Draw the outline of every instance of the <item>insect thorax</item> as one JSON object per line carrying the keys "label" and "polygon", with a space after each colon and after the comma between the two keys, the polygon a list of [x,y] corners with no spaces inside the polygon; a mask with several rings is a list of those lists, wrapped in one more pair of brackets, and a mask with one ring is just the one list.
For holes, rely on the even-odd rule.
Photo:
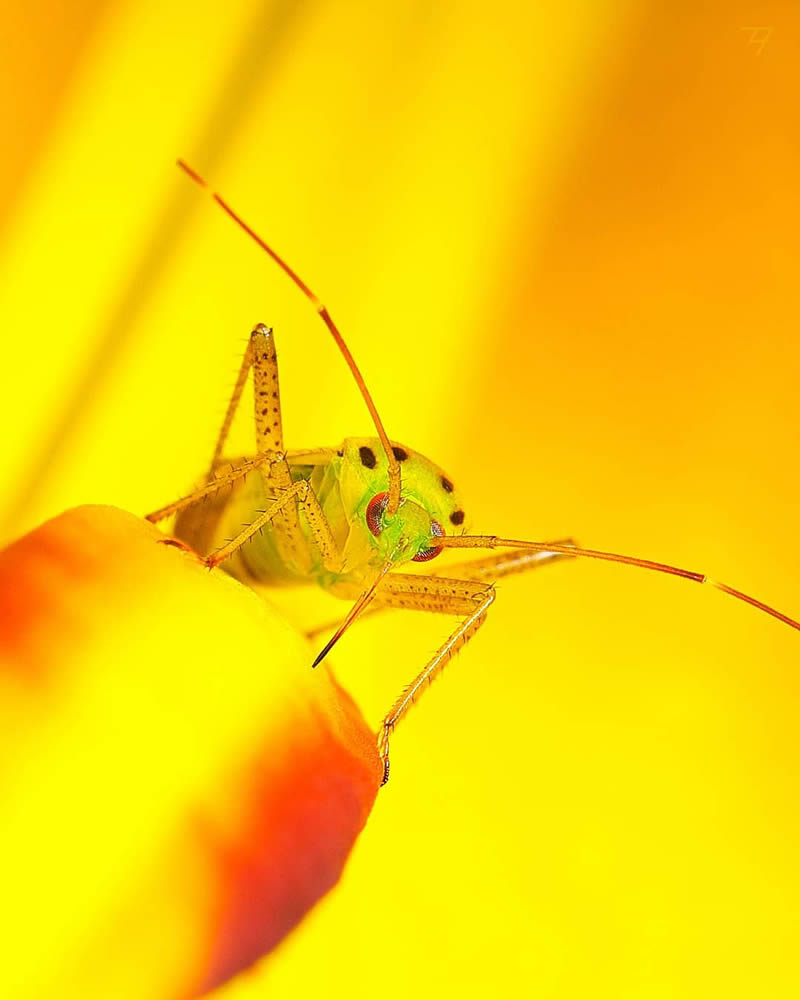
{"label": "insect thorax", "polygon": [[[267,583],[317,583],[329,589],[339,584],[360,583],[373,567],[383,561],[378,541],[368,527],[366,516],[369,503],[375,496],[389,489],[388,461],[378,438],[347,438],[323,463],[291,466],[292,480],[308,480],[318,499],[342,558],[336,573],[324,568],[303,510],[296,513],[306,545],[299,553],[286,545],[280,520],[257,535],[223,565],[236,578]],[[447,533],[459,529],[465,518],[452,482],[430,459],[397,442],[392,446],[402,472],[402,501],[397,516],[425,522],[421,530],[427,531],[432,520],[438,522]],[[281,493],[277,490],[266,491],[259,471],[253,471],[232,490],[201,507],[190,517],[181,518],[175,532],[203,552],[221,544],[266,509]]]}

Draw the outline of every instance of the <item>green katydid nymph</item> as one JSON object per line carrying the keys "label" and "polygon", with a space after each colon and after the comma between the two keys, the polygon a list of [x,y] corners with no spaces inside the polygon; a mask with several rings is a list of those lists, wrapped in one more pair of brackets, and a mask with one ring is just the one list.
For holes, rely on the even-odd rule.
{"label": "green katydid nymph", "polygon": [[[494,582],[503,576],[524,572],[563,558],[587,557],[630,565],[707,583],[800,631],[800,623],[766,604],[700,573],[645,559],[580,547],[570,540],[539,542],[464,533],[465,511],[453,482],[440,467],[410,448],[389,439],[363,377],[329,312],[304,282],[195,171],[179,160],[179,166],[261,247],[311,301],[341,351],[371,415],[377,437],[353,437],[331,448],[292,450],[284,447],[276,348],[272,330],[260,323],[253,329],[203,486],[147,516],[152,523],[177,514],[175,534],[199,552],[213,550],[204,559],[209,568],[221,566],[243,582],[312,582],[351,602],[351,609],[311,666],[316,666],[368,606],[416,610],[459,616],[459,624],[387,712],[377,737],[385,784],[389,775],[389,737],[401,719],[446,663],[480,628],[495,597]],[[223,450],[241,395],[252,370],[255,406],[255,453],[249,456],[223,461]],[[430,563],[446,548],[499,549],[503,551],[421,574],[401,571],[406,563]]]}

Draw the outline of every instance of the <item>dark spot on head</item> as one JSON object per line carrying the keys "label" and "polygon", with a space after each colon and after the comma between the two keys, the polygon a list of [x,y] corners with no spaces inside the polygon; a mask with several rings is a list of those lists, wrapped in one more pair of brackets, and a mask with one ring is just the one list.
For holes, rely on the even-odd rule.
{"label": "dark spot on head", "polygon": [[452,524],[457,526],[463,523],[465,518],[465,514],[463,510],[458,509],[451,513],[450,520]]}
{"label": "dark spot on head", "polygon": [[454,487],[452,482],[445,476],[441,476],[441,484],[444,490],[449,493],[453,492]]}
{"label": "dark spot on head", "polygon": [[403,462],[409,458],[408,454],[402,447],[393,446],[392,450],[395,458],[399,462]]}
{"label": "dark spot on head", "polygon": [[343,450],[337,450],[336,454],[340,457],[343,457]]}
{"label": "dark spot on head", "polygon": [[376,466],[376,456],[372,449],[366,446],[362,446],[359,450],[360,459],[362,464],[366,467],[371,469]]}

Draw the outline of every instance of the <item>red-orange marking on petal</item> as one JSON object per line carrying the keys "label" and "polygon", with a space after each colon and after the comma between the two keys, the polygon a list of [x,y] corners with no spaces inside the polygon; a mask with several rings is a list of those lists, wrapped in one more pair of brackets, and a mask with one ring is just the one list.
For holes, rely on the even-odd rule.
{"label": "red-orange marking on petal", "polygon": [[220,881],[219,912],[210,929],[209,965],[200,985],[200,992],[218,985],[269,952],[338,880],[356,838],[365,823],[375,797],[380,776],[372,733],[364,740],[363,719],[346,694],[341,692],[342,726],[332,726],[327,708],[315,713],[314,725],[297,734],[286,729],[277,752],[282,766],[275,768],[276,746],[268,739],[241,777],[241,798],[251,804],[233,842],[211,844]]}

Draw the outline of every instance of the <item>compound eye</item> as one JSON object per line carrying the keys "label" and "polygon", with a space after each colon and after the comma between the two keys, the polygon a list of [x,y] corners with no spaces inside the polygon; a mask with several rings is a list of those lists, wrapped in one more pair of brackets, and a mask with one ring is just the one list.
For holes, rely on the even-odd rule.
{"label": "compound eye", "polygon": [[[426,547],[421,549],[412,557],[413,561],[424,562],[432,559],[439,555],[443,548],[443,545]],[[444,535],[444,531],[438,521],[431,519],[431,533],[433,537],[440,537]]]}
{"label": "compound eye", "polygon": [[373,535],[377,537],[383,530],[382,520],[383,514],[388,504],[389,496],[388,492],[382,492],[374,496],[369,502],[366,509],[365,516],[366,524]]}

